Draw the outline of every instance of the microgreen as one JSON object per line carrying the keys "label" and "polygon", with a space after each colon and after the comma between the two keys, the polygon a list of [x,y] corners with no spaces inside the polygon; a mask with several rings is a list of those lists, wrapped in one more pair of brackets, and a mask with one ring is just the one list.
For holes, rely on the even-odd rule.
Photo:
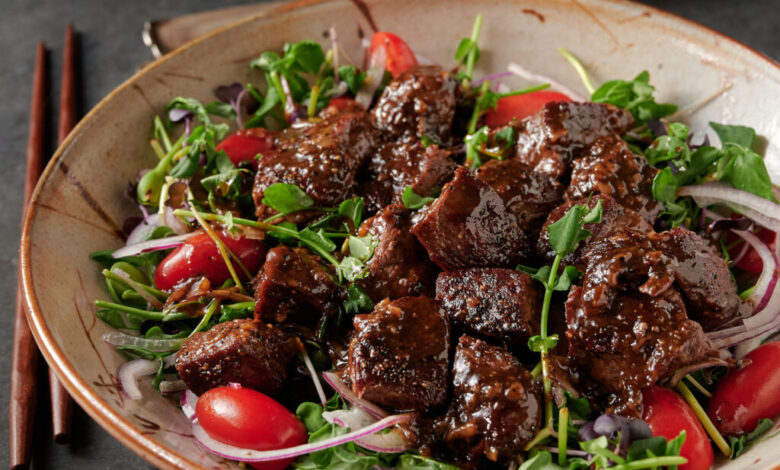
{"label": "microgreen", "polygon": [[435,199],[434,197],[426,196],[422,196],[418,194],[413,190],[412,186],[406,186],[402,194],[402,201],[405,207],[409,209],[414,210],[418,209],[422,207]]}
{"label": "microgreen", "polygon": [[656,119],[671,115],[677,110],[677,106],[673,104],[662,104],[656,103],[653,97],[654,87],[649,84],[649,75],[648,71],[643,71],[631,81],[621,80],[614,80],[606,82],[593,92],[590,100],[595,103],[607,103],[630,111],[638,126],[644,124],[649,120]]}
{"label": "microgreen", "polygon": [[352,65],[346,65],[338,67],[338,74],[341,80],[342,80],[346,83],[349,90],[353,95],[357,95],[362,86],[366,76],[365,72]]}
{"label": "microgreen", "polygon": [[767,435],[768,431],[772,428],[774,424],[772,420],[768,418],[764,418],[759,421],[757,426],[754,430],[747,434],[737,437],[732,436],[729,438],[730,452],[729,458],[734,459],[738,457],[748,450],[751,445],[773,436]]}
{"label": "microgreen", "polygon": [[295,185],[284,183],[276,183],[265,189],[262,203],[272,208],[282,214],[287,214],[298,211],[309,209],[314,206],[314,201],[301,189]]}
{"label": "microgreen", "polygon": [[479,48],[477,42],[481,31],[483,19],[482,14],[478,14],[475,19],[470,38],[463,38],[456,49],[455,56],[456,61],[465,68],[458,71],[457,78],[461,82],[464,89],[469,89],[473,74],[474,69],[476,62],[479,58],[480,54]]}

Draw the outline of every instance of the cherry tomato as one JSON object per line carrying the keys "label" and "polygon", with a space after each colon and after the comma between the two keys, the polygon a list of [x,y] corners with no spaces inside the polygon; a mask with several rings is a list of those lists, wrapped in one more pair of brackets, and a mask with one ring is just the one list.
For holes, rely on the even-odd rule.
{"label": "cherry tomato", "polygon": [[780,401],[777,397],[780,393],[780,342],[770,342],[760,346],[749,353],[743,358],[742,367],[730,371],[719,381],[718,386],[708,404],[707,411],[710,418],[721,433],[728,434],[740,434],[749,432],[755,429],[760,419],[774,417],[780,413]]}
{"label": "cherry tomato", "polygon": [[238,164],[245,161],[250,161],[255,168],[257,168],[257,160],[255,157],[274,148],[274,132],[263,128],[250,128],[248,129],[242,129],[224,139],[216,148],[218,150],[224,150],[234,165]]}
{"label": "cherry tomato", "polygon": [[569,97],[561,93],[546,90],[542,90],[525,94],[505,97],[498,100],[497,108],[488,110],[484,117],[484,121],[486,125],[492,128],[500,127],[509,123],[514,118],[519,120],[531,115],[540,109],[545,103],[559,101],[572,101]]}
{"label": "cherry tomato", "polygon": [[[155,284],[159,289],[167,290],[172,288],[182,281],[198,276],[205,276],[213,285],[218,286],[231,277],[230,273],[213,239],[207,233],[203,232],[188,239],[162,260],[155,270]],[[264,261],[266,250],[265,245],[259,241],[242,237],[235,238],[225,233],[221,233],[220,237],[228,248],[252,274],[256,273]],[[234,266],[238,275],[243,276],[243,271],[234,261]]]}
{"label": "cherry tomato", "polygon": [[679,466],[679,470],[707,470],[713,465],[713,450],[707,435],[699,421],[690,407],[678,394],[667,388],[659,386],[653,386],[643,392],[644,402],[643,418],[649,425],[654,436],[661,436],[669,440],[676,438],[682,430],[686,431],[686,437],[681,450],[680,455],[688,460],[686,464]]}
{"label": "cherry tomato", "polygon": [[[237,387],[222,387],[212,388],[199,397],[196,407],[196,415],[205,432],[213,439],[222,443],[242,448],[262,451],[288,448],[306,443],[308,439],[307,431],[301,421],[283,406],[271,398],[253,389]],[[291,459],[250,464],[255,468],[262,470],[283,470],[295,459]]]}
{"label": "cherry tomato", "polygon": [[[763,263],[760,257],[752,247],[748,246],[747,251],[736,264],[738,268],[751,273],[760,273],[763,267]],[[761,229],[755,235],[768,246],[771,251],[774,251],[776,244],[776,233],[770,230],[765,229]],[[742,243],[729,251],[729,256],[733,259],[738,256],[743,248]],[[727,241],[732,242],[737,239],[736,235],[727,237]]]}
{"label": "cherry tomato", "polygon": [[385,32],[377,32],[372,35],[369,54],[373,57],[378,50],[384,49],[386,57],[386,69],[391,73],[394,78],[404,72],[416,67],[418,63],[413,51],[402,39],[393,33]]}
{"label": "cherry tomato", "polygon": [[352,98],[347,96],[342,96],[340,97],[332,98],[329,103],[326,109],[328,113],[329,112],[334,114],[352,111],[363,110],[364,108]]}

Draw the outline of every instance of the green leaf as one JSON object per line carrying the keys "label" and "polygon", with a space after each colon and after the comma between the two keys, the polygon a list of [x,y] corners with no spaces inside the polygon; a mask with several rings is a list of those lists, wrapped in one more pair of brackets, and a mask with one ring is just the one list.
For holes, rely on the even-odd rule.
{"label": "green leaf", "polygon": [[475,60],[478,60],[480,55],[479,50],[477,43],[469,38],[463,38],[459,44],[456,50],[455,55],[455,59],[457,62],[461,62],[466,59],[467,55],[473,51],[475,55]]}
{"label": "green leaf", "polygon": [[563,271],[556,280],[553,290],[558,291],[568,291],[572,283],[576,280],[580,273],[576,266],[570,265],[565,267]]}
{"label": "green leaf", "polygon": [[235,168],[226,172],[213,175],[201,179],[201,183],[205,189],[215,196],[224,197],[233,200],[237,198],[240,194],[242,179],[242,174],[247,173],[247,170]]}
{"label": "green leaf", "polygon": [[359,226],[362,220],[362,217],[364,205],[364,199],[361,197],[356,197],[354,198],[345,200],[338,206],[337,214],[348,218],[352,220],[355,227]]}
{"label": "green leaf", "polygon": [[363,262],[352,256],[345,256],[339,263],[337,268],[341,277],[351,282],[366,277],[368,273]]}
{"label": "green leaf", "polygon": [[291,56],[294,58],[294,64],[303,71],[313,74],[317,73],[325,60],[325,55],[320,44],[309,40],[305,40],[292,45],[284,57]]}
{"label": "green leaf", "polygon": [[565,393],[566,401],[566,405],[569,410],[571,420],[572,419],[578,419],[583,420],[588,419],[591,413],[591,408],[588,400],[585,396],[575,399],[567,390]]}
{"label": "green leaf", "polygon": [[549,350],[553,348],[557,345],[559,338],[557,334],[553,334],[543,339],[540,335],[536,335],[529,338],[528,343],[528,348],[533,352],[540,352],[544,349],[545,350]]}
{"label": "green leaf", "polygon": [[720,180],[729,182],[735,188],[746,191],[769,200],[773,200],[771,180],[763,160],[759,155],[749,149],[733,143],[726,143],[722,149],[723,156],[718,162],[718,168],[716,176]]}
{"label": "green leaf", "polygon": [[547,285],[551,268],[550,266],[543,266],[539,268],[529,267],[531,266],[518,265],[516,269],[530,275],[534,279],[540,282],[545,285]]}
{"label": "green leaf", "polygon": [[221,323],[238,319],[249,318],[254,314],[255,306],[255,302],[243,302],[227,305],[221,305],[220,310],[221,314],[217,323]]}
{"label": "green leaf", "polygon": [[339,77],[346,83],[349,90],[353,95],[357,95],[361,88],[366,77],[365,72],[352,65],[339,66],[338,71]]}
{"label": "green leaf", "polygon": [[370,235],[363,236],[365,237],[351,236],[348,239],[348,246],[350,251],[350,255],[360,261],[365,262],[373,256],[374,250],[378,243],[376,239]]}
{"label": "green leaf", "polygon": [[346,290],[347,294],[347,300],[343,303],[344,311],[348,314],[354,314],[371,311],[373,308],[373,302],[366,292],[359,286],[353,284],[348,286]]}
{"label": "green leaf", "polygon": [[515,129],[510,126],[506,126],[495,133],[494,138],[496,142],[504,142],[504,148],[511,146],[515,141]]}
{"label": "green leaf", "polygon": [[433,459],[414,454],[405,453],[401,455],[397,464],[393,467],[398,470],[458,470],[459,467],[449,464],[437,461]]}
{"label": "green leaf", "polygon": [[286,214],[311,208],[314,204],[314,200],[310,197],[301,189],[298,186],[286,183],[276,183],[266,188],[262,203],[272,208],[282,214]]}
{"label": "green leaf", "polygon": [[722,146],[724,146],[728,143],[732,143],[751,150],[755,141],[755,129],[746,126],[736,125],[728,125],[710,122],[710,125],[716,133],[721,141]]}
{"label": "green leaf", "polygon": [[[295,237],[282,232],[272,231],[265,232],[270,236],[279,240],[279,241],[288,243],[296,239]],[[276,225],[280,227],[285,228],[292,231],[297,232],[297,226],[291,222],[284,221],[277,224]]]}
{"label": "green leaf", "polygon": [[658,119],[672,114],[677,110],[677,106],[672,104],[659,104],[655,102],[653,96],[654,88],[649,83],[649,74],[646,70],[630,81],[620,80],[613,80],[605,83],[592,94],[591,101],[598,103],[608,103],[618,107],[626,109],[631,112],[638,127],[652,119]]}
{"label": "green leaf", "polygon": [[677,197],[677,179],[668,167],[657,173],[653,180],[652,187],[652,195],[657,200],[666,203],[672,203],[676,201]]}
{"label": "green leaf", "polygon": [[307,241],[317,249],[327,253],[334,251],[337,247],[329,238],[324,235],[324,231],[321,229],[316,232],[307,228],[306,228],[298,232],[299,239]]}
{"label": "green leaf", "polygon": [[628,461],[643,459],[649,457],[661,456],[666,455],[667,443],[666,439],[664,437],[656,436],[651,437],[631,442],[627,456]]}
{"label": "green leaf", "polygon": [[[550,245],[558,256],[565,256],[572,252],[580,242],[586,239],[591,235],[590,231],[582,228],[586,216],[585,212],[586,208],[580,205],[575,205],[568,210],[561,219],[551,224],[547,227]],[[592,209],[588,211],[587,219],[594,222],[600,221],[601,215],[601,201],[599,200],[596,206]]]}
{"label": "green leaf", "polygon": [[721,151],[711,146],[701,146],[690,155],[690,161],[683,172],[677,174],[677,185],[682,186],[694,183],[711,173],[711,165],[722,157]]}
{"label": "green leaf", "polygon": [[519,468],[518,470],[563,470],[563,468],[554,463],[552,456],[548,451],[540,451],[537,455],[530,459],[525,461]]}
{"label": "green leaf", "polygon": [[603,210],[602,205],[602,201],[603,200],[599,199],[594,207],[587,212],[584,216],[582,220],[583,224],[601,223],[602,218],[602,214]]}
{"label": "green leaf", "polygon": [[402,194],[402,201],[405,206],[409,209],[415,210],[420,208],[432,201],[436,199],[432,197],[424,197],[415,193],[411,186],[406,186]]}
{"label": "green leaf", "polygon": [[309,433],[315,432],[328,424],[322,416],[323,409],[321,405],[311,402],[302,402],[297,408],[295,414],[303,423]]}
{"label": "green leaf", "polygon": [[763,440],[762,437],[771,429],[774,423],[770,418],[764,418],[759,421],[757,427],[751,432],[742,436],[729,438],[731,451],[729,458],[734,459],[743,454],[750,446],[759,441]]}
{"label": "green leaf", "polygon": [[229,103],[225,103],[220,101],[213,101],[205,106],[205,110],[207,114],[218,116],[227,119],[232,120],[236,120],[236,114],[234,109]]}

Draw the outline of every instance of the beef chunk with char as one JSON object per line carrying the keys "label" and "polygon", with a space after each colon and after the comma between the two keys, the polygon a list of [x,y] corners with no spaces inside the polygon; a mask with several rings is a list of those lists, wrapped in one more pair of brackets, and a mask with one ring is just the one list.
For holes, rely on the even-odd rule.
{"label": "beef chunk with char", "polygon": [[528,338],[539,332],[540,291],[528,274],[514,270],[498,268],[473,268],[440,273],[436,283],[436,297],[451,320],[453,327],[471,334],[505,342],[513,347],[525,348]]}
{"label": "beef chunk with char", "polygon": [[567,201],[550,212],[538,239],[537,247],[539,255],[549,262],[554,260],[555,254],[549,243],[549,235],[546,227],[562,218],[574,205],[580,205],[592,210],[600,201],[602,205],[602,217],[599,223],[584,224],[584,228],[592,233],[589,239],[580,243],[574,251],[562,259],[562,265],[574,265],[584,270],[585,266],[581,256],[587,249],[590,241],[601,239],[613,232],[622,229],[633,229],[639,232],[649,232],[653,230],[652,226],[647,222],[635,211],[625,208],[608,195],[596,194],[596,195],[577,200]]}
{"label": "beef chunk with char", "polygon": [[415,193],[424,196],[430,196],[452,177],[457,165],[450,157],[450,152],[442,149],[437,145],[431,145],[426,148],[419,140],[407,140],[390,142],[382,146],[370,161],[368,169],[368,181],[360,186],[360,192],[366,200],[366,207],[369,212],[375,212],[388,205],[402,203],[402,193],[407,186],[411,186]]}
{"label": "beef chunk with char", "polygon": [[612,196],[619,204],[635,211],[651,224],[664,209],[662,204],[655,200],[652,195],[652,186],[653,180],[658,171],[650,166],[645,158],[631,152],[626,142],[616,136],[609,136],[597,140],[582,157],[574,161],[572,167],[571,182],[566,194],[568,200],[584,199],[593,194],[604,194]]}
{"label": "beef chunk with char", "polygon": [[564,187],[555,179],[547,174],[535,172],[523,162],[517,159],[511,159],[503,161],[492,160],[476,170],[477,178],[491,186],[504,201],[508,211],[514,216],[522,229],[528,231],[531,237],[535,238],[547,214],[563,200]]}
{"label": "beef chunk with char", "polygon": [[513,459],[535,435],[541,425],[543,404],[539,388],[533,383],[530,375],[512,355],[502,348],[490,345],[480,340],[465,335],[460,338],[455,354],[453,368],[453,399],[444,421],[444,439],[458,458],[465,460],[462,464],[469,467],[478,466],[483,459],[504,464]]}
{"label": "beef chunk with char", "polygon": [[584,149],[600,137],[615,134],[623,134],[632,128],[634,124],[633,118],[629,112],[606,104],[566,102],[551,102],[546,104],[537,112],[520,123],[521,128],[516,145],[516,157],[525,163],[535,171],[548,174],[557,179],[568,176],[571,161],[579,156]]}
{"label": "beef chunk with char", "polygon": [[324,315],[330,316],[338,314],[343,294],[342,288],[334,282],[331,272],[322,265],[320,259],[305,248],[291,248],[283,244],[268,251],[264,265],[254,281],[255,291],[255,317],[267,322],[281,323],[289,320],[305,324],[313,324]]}
{"label": "beef chunk with char", "polygon": [[260,219],[276,214],[274,210],[262,203],[266,188],[278,182],[297,185],[320,206],[335,206],[353,194],[356,186],[356,175],[378,143],[378,132],[373,128],[368,114],[362,111],[333,114],[322,119],[298,121],[281,133],[276,140],[275,149],[260,156],[252,195],[257,208],[256,213]]}
{"label": "beef chunk with char", "polygon": [[355,332],[350,344],[348,371],[353,391],[359,396],[377,404],[397,410],[425,411],[444,403],[446,398],[449,354],[449,325],[437,301],[430,297],[403,297],[393,301],[386,299],[377,304],[372,313],[354,316]]}
{"label": "beef chunk with char", "polygon": [[286,380],[288,365],[297,352],[297,340],[276,327],[253,320],[234,320],[218,324],[206,331],[197,333],[183,342],[175,362],[175,366],[181,378],[194,393],[199,395],[214,387],[237,383],[269,395],[275,394]]}
{"label": "beef chunk with char", "polygon": [[405,138],[421,138],[425,136],[439,143],[447,144],[450,140],[452,123],[455,114],[457,82],[450,74],[438,67],[429,66],[416,68],[401,74],[390,82],[384,90],[372,112],[375,125],[390,139]]}
{"label": "beef chunk with char", "polygon": [[437,269],[428,258],[426,253],[411,231],[411,215],[403,205],[396,204],[388,206],[378,213],[361,224],[358,233],[359,237],[372,236],[377,242],[374,253],[367,263],[368,275],[357,282],[375,302],[387,298],[394,299],[407,296],[427,295],[432,297]]}
{"label": "beef chunk with char", "polygon": [[453,180],[444,186],[441,194],[435,201],[419,211],[415,216],[412,230],[428,253],[432,261],[445,270],[450,270],[471,267],[513,267],[527,259],[530,252],[530,242],[514,217],[506,208],[504,202],[494,189],[474,176],[470,170],[459,167]]}

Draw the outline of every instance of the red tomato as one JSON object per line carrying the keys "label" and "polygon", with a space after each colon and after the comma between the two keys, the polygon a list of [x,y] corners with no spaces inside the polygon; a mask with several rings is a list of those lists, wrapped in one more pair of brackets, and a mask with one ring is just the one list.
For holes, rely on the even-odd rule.
{"label": "red tomato", "polygon": [[707,470],[713,465],[713,450],[707,435],[693,411],[685,401],[675,392],[667,388],[659,386],[653,386],[643,392],[644,402],[643,418],[649,425],[654,436],[661,436],[669,440],[676,438],[682,430],[686,431],[686,437],[680,455],[688,460],[686,464],[679,466],[679,470]]}
{"label": "red tomato", "polygon": [[247,129],[242,129],[224,139],[216,148],[218,150],[224,150],[234,165],[237,165],[242,162],[249,161],[257,168],[257,161],[255,157],[274,148],[274,132],[263,128],[251,128]]}
{"label": "red tomato", "polygon": [[[196,407],[196,415],[205,432],[213,439],[222,443],[242,448],[262,451],[293,447],[307,442],[308,436],[306,429],[298,418],[275,400],[253,389],[226,387],[212,388],[199,397]],[[255,468],[262,470],[283,470],[295,459],[277,461],[250,464]]]}
{"label": "red tomato", "polygon": [[[207,233],[203,232],[188,239],[162,260],[155,270],[155,283],[159,289],[167,290],[172,288],[182,281],[198,276],[205,276],[213,285],[218,286],[231,277],[226,264],[223,260],[215,243]],[[251,273],[256,273],[264,261],[266,250],[265,246],[262,242],[242,237],[234,238],[230,235],[221,232],[220,237],[231,252],[236,255],[243,265]],[[237,274],[242,275],[243,270],[234,262]]]}
{"label": "red tomato", "polygon": [[561,93],[546,90],[542,90],[525,94],[505,97],[498,100],[497,108],[488,110],[484,117],[484,121],[486,125],[492,128],[500,127],[509,123],[514,118],[519,120],[531,115],[540,109],[545,103],[559,101],[572,101],[569,97]]}
{"label": "red tomato", "polygon": [[335,113],[349,112],[352,111],[362,110],[365,109],[352,98],[347,96],[342,96],[340,97],[332,98],[329,103],[326,109],[330,112]]}
{"label": "red tomato", "polygon": [[[763,263],[760,257],[754,249],[748,246],[747,251],[743,257],[736,264],[737,267],[745,271],[752,273],[760,273],[763,267]],[[757,237],[768,246],[773,252],[776,245],[776,233],[770,230],[764,229],[760,229],[756,234]],[[740,254],[743,247],[741,244],[731,249],[729,254],[732,259]],[[728,237],[727,240],[733,241],[737,238]]]}
{"label": "red tomato", "polygon": [[402,39],[393,33],[385,32],[375,32],[371,38],[370,53],[372,57],[379,49],[384,49],[386,57],[386,69],[391,73],[394,78],[404,72],[416,67],[418,63],[413,51]]}
{"label": "red tomato", "polygon": [[721,433],[728,434],[742,434],[754,430],[759,420],[765,418],[773,418],[780,413],[780,401],[778,397],[780,391],[780,342],[769,342],[758,347],[745,356],[741,368],[729,371],[720,381],[707,407],[707,414]]}

